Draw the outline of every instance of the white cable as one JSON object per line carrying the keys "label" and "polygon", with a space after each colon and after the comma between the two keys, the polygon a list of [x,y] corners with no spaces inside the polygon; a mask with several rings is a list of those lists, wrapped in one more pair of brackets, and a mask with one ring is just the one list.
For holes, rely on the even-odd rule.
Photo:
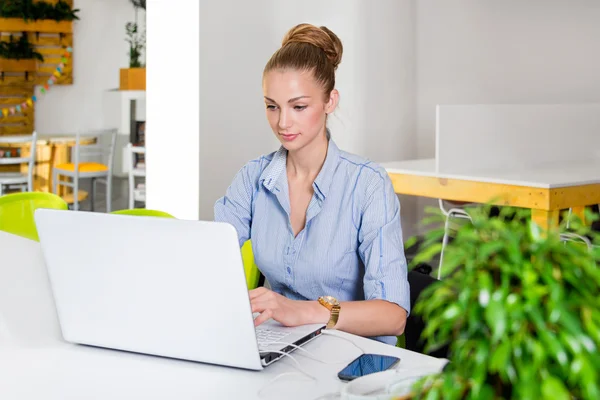
{"label": "white cable", "polygon": [[[288,353],[280,351],[271,350],[270,353],[274,353],[283,355],[288,357],[293,360],[297,367],[300,372],[305,375],[313,381],[317,381],[317,378],[316,378],[307,372],[302,368],[300,364],[293,356]],[[278,375],[260,388],[257,393],[258,396],[261,397],[261,393],[264,389],[266,387],[270,385],[280,378],[284,376],[294,375],[299,374],[296,372],[286,372]]]}
{"label": "white cable", "polygon": [[[315,361],[317,361],[324,364],[339,364],[343,363],[348,362],[348,360],[336,361],[325,361],[316,357],[313,353],[297,345],[291,343],[281,342],[272,342],[268,344],[270,345],[283,345],[290,346],[307,354],[306,357]],[[265,349],[260,351],[266,353],[270,352],[269,350]]]}
{"label": "white cable", "polygon": [[[259,351],[265,353],[267,352],[279,354],[286,356],[293,360],[299,370],[304,375],[316,382],[318,378],[316,378],[305,371],[294,357],[288,353],[282,351],[268,350],[264,349]],[[275,342],[269,344],[287,345],[303,351],[312,356],[311,359],[327,364],[334,364],[347,362],[348,361],[336,362],[328,362],[318,359],[309,351],[294,344],[281,342]],[[333,336],[347,341],[361,351],[361,354],[366,354],[365,350],[359,346],[350,339],[339,335],[330,330],[323,330],[322,334]],[[284,376],[295,375],[299,372],[286,372],[278,375],[260,388],[257,393],[259,397],[265,388]],[[318,398],[321,399],[326,399],[336,395],[336,393],[328,393]]]}
{"label": "white cable", "polygon": [[289,357],[292,361],[293,360],[299,370],[308,377],[315,381],[318,379],[313,376],[304,370],[300,364],[293,356],[288,353],[281,351],[270,350],[269,353],[274,353]]}
{"label": "white cable", "polygon": [[366,352],[366,351],[355,343],[354,342],[354,341],[341,335],[337,334],[337,331],[333,330],[324,330],[323,329],[322,334],[324,334],[332,336],[345,340],[349,342],[362,352],[364,355]]}

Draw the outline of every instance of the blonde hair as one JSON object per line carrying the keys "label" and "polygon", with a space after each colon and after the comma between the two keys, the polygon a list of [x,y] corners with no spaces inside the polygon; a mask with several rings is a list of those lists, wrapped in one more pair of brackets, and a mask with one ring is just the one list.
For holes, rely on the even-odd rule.
{"label": "blonde hair", "polygon": [[291,28],[283,38],[281,47],[275,52],[265,66],[263,74],[275,69],[291,69],[303,71],[311,71],[316,81],[322,85],[326,100],[330,99],[329,95],[335,86],[335,72],[342,59],[343,47],[339,38],[330,30],[323,26],[319,27],[304,23]]}

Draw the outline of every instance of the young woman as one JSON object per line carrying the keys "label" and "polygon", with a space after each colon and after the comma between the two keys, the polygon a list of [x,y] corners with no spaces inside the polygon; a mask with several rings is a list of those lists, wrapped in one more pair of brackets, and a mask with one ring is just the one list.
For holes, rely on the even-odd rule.
{"label": "young woman", "polygon": [[300,24],[289,31],[284,37],[281,48],[274,53],[264,69],[263,90],[267,118],[273,132],[282,145],[278,151],[249,162],[238,172],[226,193],[215,205],[215,220],[232,224],[237,229],[240,245],[251,238],[255,261],[273,289],[259,288],[250,291],[252,311],[261,314],[254,320],[257,326],[271,318],[287,326],[322,322],[333,328],[395,344],[395,336],[403,333],[410,304],[406,261],[403,248],[399,202],[386,171],[375,164],[357,156],[341,151],[334,142],[326,125],[328,115],[337,108],[339,94],[335,87],[335,71],[341,60],[343,47],[338,37],[326,27]]}

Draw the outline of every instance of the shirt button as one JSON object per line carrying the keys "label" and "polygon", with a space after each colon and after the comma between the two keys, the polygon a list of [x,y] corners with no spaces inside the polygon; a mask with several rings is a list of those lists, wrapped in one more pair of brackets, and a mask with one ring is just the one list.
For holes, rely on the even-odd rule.
{"label": "shirt button", "polygon": [[291,269],[288,265],[287,270],[288,274],[292,273],[291,272]]}

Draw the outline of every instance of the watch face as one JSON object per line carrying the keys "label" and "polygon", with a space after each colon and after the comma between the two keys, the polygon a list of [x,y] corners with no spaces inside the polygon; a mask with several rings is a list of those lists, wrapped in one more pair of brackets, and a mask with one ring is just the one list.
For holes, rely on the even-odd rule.
{"label": "watch face", "polygon": [[326,302],[331,305],[337,305],[338,303],[338,302],[334,297],[330,296],[324,296],[323,298],[325,301]]}

